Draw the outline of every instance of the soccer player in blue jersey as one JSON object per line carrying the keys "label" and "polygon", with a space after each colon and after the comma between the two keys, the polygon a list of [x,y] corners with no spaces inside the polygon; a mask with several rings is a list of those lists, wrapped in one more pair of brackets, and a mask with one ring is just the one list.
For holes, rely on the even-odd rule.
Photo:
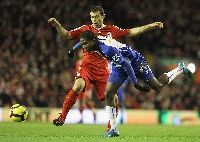
{"label": "soccer player in blue jersey", "polygon": [[[167,73],[165,73],[158,78],[159,79],[155,78],[147,62],[143,56],[138,52],[127,45],[110,38],[101,37],[97,37],[92,31],[86,31],[81,34],[80,39],[80,44],[83,48],[89,52],[96,52],[100,54],[108,60],[110,61],[112,66],[110,75],[108,81],[106,93],[106,110],[108,114],[111,126],[111,130],[107,132],[105,136],[108,137],[120,136],[117,130],[116,119],[116,111],[114,99],[114,96],[119,88],[123,83],[129,77],[136,88],[141,91],[149,91],[149,88],[146,86],[142,86],[138,83],[138,79],[142,80],[151,88],[158,92],[166,85],[170,83],[176,76],[182,73],[189,76],[192,73],[185,67],[184,63],[179,63],[178,67]],[[75,48],[77,47],[79,46],[75,46]]]}

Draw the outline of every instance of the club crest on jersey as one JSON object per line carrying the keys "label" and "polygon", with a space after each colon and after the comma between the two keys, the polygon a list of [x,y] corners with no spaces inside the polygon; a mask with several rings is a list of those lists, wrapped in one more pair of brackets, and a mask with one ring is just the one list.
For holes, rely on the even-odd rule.
{"label": "club crest on jersey", "polygon": [[110,32],[108,32],[106,37],[111,38],[112,38],[112,33]]}

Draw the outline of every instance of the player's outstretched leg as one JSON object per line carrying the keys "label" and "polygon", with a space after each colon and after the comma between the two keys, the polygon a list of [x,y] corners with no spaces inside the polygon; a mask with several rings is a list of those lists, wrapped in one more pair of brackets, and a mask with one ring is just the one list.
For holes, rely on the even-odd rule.
{"label": "player's outstretched leg", "polygon": [[184,62],[180,62],[176,68],[166,73],[165,73],[158,78],[159,79],[154,78],[153,80],[150,80],[148,84],[150,87],[158,92],[166,85],[172,82],[178,75],[183,74],[190,78],[193,76],[191,75],[195,72],[195,68],[194,66],[192,70],[191,68],[185,66]]}
{"label": "player's outstretched leg", "polygon": [[64,123],[67,115],[69,111],[76,102],[78,95],[79,94],[83,91],[84,88],[86,83],[84,79],[82,78],[78,78],[75,82],[73,87],[67,94],[64,100],[62,108],[62,112],[58,118],[53,120],[53,124],[57,126],[62,126]]}

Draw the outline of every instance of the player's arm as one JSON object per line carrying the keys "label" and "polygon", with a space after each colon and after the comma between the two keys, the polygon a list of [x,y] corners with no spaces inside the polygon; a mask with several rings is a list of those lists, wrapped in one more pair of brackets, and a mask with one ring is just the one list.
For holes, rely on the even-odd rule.
{"label": "player's arm", "polygon": [[77,43],[73,46],[72,50],[69,50],[68,52],[68,56],[71,58],[75,57],[74,56],[74,51],[81,48],[82,47],[79,41],[78,43]]}
{"label": "player's arm", "polygon": [[142,26],[133,28],[129,30],[128,35],[128,36],[132,37],[130,36],[136,36],[147,31],[154,29],[159,29],[163,28],[163,23],[161,22],[156,22]]}
{"label": "player's arm", "polygon": [[80,49],[82,47],[80,42],[76,43],[73,47],[73,50]]}
{"label": "player's arm", "polygon": [[132,83],[135,84],[137,83],[137,79],[135,75],[135,73],[129,62],[124,58],[124,60],[121,64],[121,67],[124,69],[131,79]]}
{"label": "player's arm", "polygon": [[68,30],[67,30],[64,28],[62,26],[55,18],[50,18],[48,21],[48,23],[52,24],[56,29],[60,36],[67,39],[72,39],[72,37]]}

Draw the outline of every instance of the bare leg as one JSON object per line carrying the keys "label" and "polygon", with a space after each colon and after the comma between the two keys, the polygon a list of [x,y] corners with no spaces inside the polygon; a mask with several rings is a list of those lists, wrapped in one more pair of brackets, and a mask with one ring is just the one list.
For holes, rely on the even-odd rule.
{"label": "bare leg", "polygon": [[160,91],[164,86],[168,84],[172,81],[179,75],[185,72],[183,71],[186,70],[187,70],[183,62],[179,63],[177,67],[174,69],[166,73],[165,73],[158,78],[159,79],[153,78],[153,80],[149,81],[148,84],[151,88],[158,92],[160,92]]}
{"label": "bare leg", "polygon": [[107,90],[106,93],[106,105],[113,107],[117,106],[116,105],[116,98],[115,97],[117,96],[115,96],[117,93],[118,88],[122,85],[120,84],[116,84],[109,82],[108,82],[106,90]]}
{"label": "bare leg", "polygon": [[76,79],[74,84],[72,88],[77,94],[80,94],[83,90],[85,86],[85,84],[86,84],[84,79],[83,78],[80,78]]}

